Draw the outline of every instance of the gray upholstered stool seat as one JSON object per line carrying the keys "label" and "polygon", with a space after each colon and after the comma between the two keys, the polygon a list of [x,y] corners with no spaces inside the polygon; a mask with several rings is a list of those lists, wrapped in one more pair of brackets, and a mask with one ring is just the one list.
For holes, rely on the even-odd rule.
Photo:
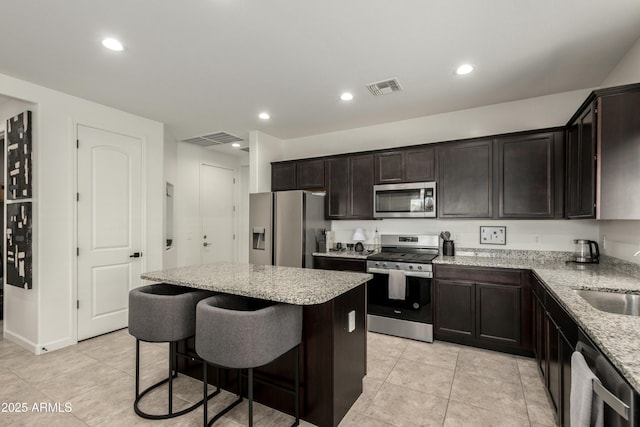
{"label": "gray upholstered stool seat", "polygon": [[[191,357],[177,352],[177,342],[195,335],[195,318],[196,306],[199,301],[216,294],[211,292],[163,283],[145,286],[131,290],[129,294],[129,333],[136,338],[136,363],[135,386],[136,398],[134,404],[134,409],[139,416],[149,419],[163,419],[176,417],[195,409],[204,402],[201,401],[179,412],[173,412],[172,403],[172,391],[173,379],[177,374],[175,363],[176,355]],[[169,377],[151,386],[140,393],[139,389],[140,357],[140,341],[153,342],[169,342]],[[149,392],[167,382],[169,383],[169,391],[168,414],[154,415],[143,412],[138,406],[140,399]]]}
{"label": "gray upholstered stool seat", "polygon": [[[227,368],[248,369],[249,426],[252,424],[253,382],[253,369],[270,363],[290,350],[296,349],[295,388],[289,391],[295,395],[295,426],[299,423],[299,372],[298,352],[302,337],[302,307],[298,306],[229,295],[220,294],[198,302],[196,313],[196,351],[200,357],[214,365]],[[242,400],[242,393],[240,389],[239,399],[213,418],[211,422],[207,422],[207,405],[205,400],[204,420],[206,425],[212,423]]]}

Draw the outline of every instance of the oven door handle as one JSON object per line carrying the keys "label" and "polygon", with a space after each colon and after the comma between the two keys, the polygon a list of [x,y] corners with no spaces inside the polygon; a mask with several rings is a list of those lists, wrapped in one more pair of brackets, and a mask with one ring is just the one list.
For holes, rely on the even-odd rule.
{"label": "oven door handle", "polygon": [[[413,272],[405,271],[405,276],[407,277],[430,278],[434,277],[432,272]],[[368,274],[369,273],[386,274],[386,275],[390,274],[388,269],[383,269],[372,267],[371,267],[367,269]]]}

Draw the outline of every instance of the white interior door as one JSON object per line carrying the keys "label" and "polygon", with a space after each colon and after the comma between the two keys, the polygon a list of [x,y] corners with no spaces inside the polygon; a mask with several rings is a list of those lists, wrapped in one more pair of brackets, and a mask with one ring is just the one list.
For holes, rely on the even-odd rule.
{"label": "white interior door", "polygon": [[78,261],[77,265],[78,323],[78,341],[125,327],[128,323],[128,291],[139,286],[142,260],[134,254],[142,254],[142,232],[141,151],[142,141],[137,138],[79,125],[78,130],[78,201],[77,205],[78,221]]}
{"label": "white interior door", "polygon": [[201,254],[202,263],[208,263],[220,261],[233,261],[235,252],[234,243],[234,185],[233,170],[202,164],[200,171],[200,204],[202,249]]}

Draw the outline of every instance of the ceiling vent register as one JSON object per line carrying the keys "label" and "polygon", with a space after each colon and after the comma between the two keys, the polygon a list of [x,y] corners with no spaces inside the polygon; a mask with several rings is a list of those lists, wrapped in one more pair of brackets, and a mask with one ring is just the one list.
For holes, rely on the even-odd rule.
{"label": "ceiling vent register", "polygon": [[399,82],[396,78],[386,80],[368,84],[366,86],[369,90],[374,96],[379,96],[388,94],[402,90]]}
{"label": "ceiling vent register", "polygon": [[210,134],[182,140],[184,142],[190,143],[202,146],[208,146],[225,144],[244,141],[243,139],[235,135],[225,132],[218,132]]}

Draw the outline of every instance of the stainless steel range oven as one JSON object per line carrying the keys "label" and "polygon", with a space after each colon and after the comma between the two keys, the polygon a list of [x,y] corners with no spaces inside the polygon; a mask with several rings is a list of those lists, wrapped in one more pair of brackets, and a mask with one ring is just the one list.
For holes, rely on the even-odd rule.
{"label": "stainless steel range oven", "polygon": [[382,251],[367,258],[367,271],[375,276],[368,284],[368,329],[372,331],[429,342],[433,342],[433,287],[432,282],[433,274],[431,261],[438,255],[438,235],[381,235]]}

